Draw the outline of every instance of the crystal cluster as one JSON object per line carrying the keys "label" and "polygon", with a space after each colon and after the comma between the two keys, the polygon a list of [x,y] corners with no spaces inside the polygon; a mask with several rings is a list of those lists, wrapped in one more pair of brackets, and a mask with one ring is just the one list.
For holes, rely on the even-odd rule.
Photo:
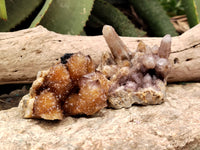
{"label": "crystal cluster", "polygon": [[22,108],[24,118],[42,118],[48,120],[62,120],[64,115],[78,115],[82,114],[91,115],[95,113],[101,109],[107,106],[107,97],[110,83],[102,73],[95,71],[95,67],[93,63],[91,58],[80,53],[76,53],[69,58],[62,58],[62,63],[59,63],[53,66],[48,70],[39,72],[37,78],[34,82],[30,90],[30,94],[23,97],[20,105]]}
{"label": "crystal cluster", "polygon": [[62,120],[64,115],[79,115],[83,114],[88,115],[92,115],[108,105],[110,107],[118,109],[123,107],[126,108],[130,107],[134,104],[146,105],[151,104],[159,104],[163,102],[165,97],[166,79],[171,67],[168,59],[171,49],[171,39],[170,35],[166,35],[162,40],[160,46],[149,47],[140,41],[136,50],[131,52],[125,45],[111,26],[106,25],[103,29],[103,35],[112,53],[108,52],[102,55],[102,60],[96,69],[90,56],[86,56],[81,53],[71,54],[66,54],[62,57],[60,63],[56,64],[46,71],[40,71],[37,76],[37,79],[34,81],[29,94],[23,97],[19,105],[21,107],[24,118],[42,118],[48,120]]}
{"label": "crystal cluster", "polygon": [[163,102],[165,95],[166,79],[171,67],[168,59],[171,49],[171,39],[170,35],[164,36],[159,47],[157,46],[150,47],[146,45],[141,41],[140,41],[136,50],[132,52],[128,49],[111,26],[106,25],[103,29],[103,34],[106,41],[112,53],[105,53],[102,57],[102,61],[97,69],[105,75],[110,80],[112,84],[109,90],[108,98],[109,106],[117,109],[123,107],[127,108],[132,106],[132,104],[139,104],[143,105],[152,104],[159,104]]}

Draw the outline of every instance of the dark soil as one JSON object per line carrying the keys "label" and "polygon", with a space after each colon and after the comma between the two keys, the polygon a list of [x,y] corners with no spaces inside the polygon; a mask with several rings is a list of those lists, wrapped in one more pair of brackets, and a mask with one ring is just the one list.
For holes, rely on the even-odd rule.
{"label": "dark soil", "polygon": [[21,98],[29,92],[29,89],[31,85],[29,84],[14,84],[10,85],[0,85],[0,111],[3,110],[9,109],[13,107],[17,107]]}

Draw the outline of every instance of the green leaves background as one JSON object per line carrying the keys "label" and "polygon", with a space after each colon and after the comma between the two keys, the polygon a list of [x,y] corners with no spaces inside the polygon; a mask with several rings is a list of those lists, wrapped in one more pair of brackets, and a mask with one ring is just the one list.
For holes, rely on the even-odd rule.
{"label": "green leaves background", "polygon": [[[177,34],[170,20],[170,16],[182,14],[186,14],[191,27],[199,23],[200,4],[199,0],[0,0],[0,23],[0,32],[13,31],[29,27],[34,27],[40,24],[52,31],[64,34],[79,35],[92,35],[101,34],[101,30],[104,24],[112,25],[121,36],[132,36],[136,37],[141,36],[162,36],[166,34],[170,34],[173,36],[177,35]],[[136,17],[131,14],[126,14],[132,11],[144,22],[144,26],[137,22],[138,20],[134,20],[130,17]],[[120,6],[129,6],[125,12]],[[20,28],[16,27],[20,26]]]}

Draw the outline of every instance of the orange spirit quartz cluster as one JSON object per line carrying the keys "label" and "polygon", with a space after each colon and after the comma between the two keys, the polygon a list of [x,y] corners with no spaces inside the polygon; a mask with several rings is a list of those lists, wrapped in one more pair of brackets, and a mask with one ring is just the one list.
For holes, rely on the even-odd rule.
{"label": "orange spirit quartz cluster", "polygon": [[146,45],[141,41],[138,45],[138,48],[134,51],[130,51],[125,45],[111,26],[106,25],[103,29],[103,35],[112,53],[106,53],[102,55],[102,60],[96,69],[90,56],[85,56],[81,53],[67,54],[61,57],[61,62],[53,66],[48,70],[39,72],[35,81],[34,81],[29,94],[24,96],[21,101],[19,106],[21,107],[24,118],[40,118],[48,120],[62,120],[65,115],[79,115],[83,114],[88,115],[92,115],[107,106],[118,109],[123,107],[127,108],[132,106],[134,104],[148,105],[149,104],[159,104],[163,102],[165,97],[166,79],[171,67],[168,59],[171,49],[171,39],[170,35],[166,35],[161,42],[160,47],[156,46],[150,47]]}
{"label": "orange spirit quartz cluster", "polygon": [[42,118],[48,120],[56,120],[54,119],[62,120],[64,115],[78,115],[82,114],[91,115],[95,113],[101,109],[107,106],[107,97],[110,83],[102,73],[95,71],[95,67],[90,57],[84,55],[80,53],[76,53],[69,58],[63,60],[64,56],[62,59],[62,63],[57,64],[53,66],[48,70],[39,72],[36,80],[33,84],[30,90],[30,94],[23,97],[21,104],[23,110],[23,114],[24,118]]}

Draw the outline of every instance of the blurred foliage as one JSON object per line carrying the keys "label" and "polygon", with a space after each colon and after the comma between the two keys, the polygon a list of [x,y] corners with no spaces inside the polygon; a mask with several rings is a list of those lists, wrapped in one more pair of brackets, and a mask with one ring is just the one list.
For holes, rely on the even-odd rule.
{"label": "blurred foliage", "polygon": [[46,1],[43,6],[41,10],[31,24],[30,27],[34,27],[38,25],[44,16],[47,11],[53,0],[46,0]]}
{"label": "blurred foliage", "polygon": [[43,8],[45,8],[45,9],[40,11],[43,12],[37,16],[39,18],[34,25],[32,22],[31,28],[37,25],[38,24],[42,25],[48,29],[57,32],[64,34],[68,34],[77,35],[81,34],[92,9],[94,1],[92,0],[77,1],[73,0],[47,0]]}
{"label": "blurred foliage", "polygon": [[190,27],[192,27],[199,23],[200,21],[200,0],[182,0],[184,8],[185,8],[185,10],[188,20]]}
{"label": "blurred foliage", "polygon": [[7,20],[7,13],[5,4],[5,0],[0,0],[0,18],[5,19],[3,20]]}
{"label": "blurred foliage", "polygon": [[177,34],[175,30],[175,29],[170,21],[169,15],[168,17],[166,13],[166,12],[163,8],[158,0],[129,0],[130,2],[133,6],[137,14],[143,19],[145,23],[147,23],[150,30],[150,34],[156,36],[163,36],[167,34],[171,34],[172,36],[176,36]]}
{"label": "blurred foliage", "polygon": [[7,21],[1,20],[0,21],[0,31],[9,31],[17,25],[21,23],[21,22],[27,18],[28,18],[28,16],[32,14],[35,9],[42,3],[42,0],[10,0],[6,0],[7,15],[8,15]]}
{"label": "blurred foliage", "polygon": [[128,4],[128,0],[104,0],[113,5],[119,5]]}
{"label": "blurred foliage", "polygon": [[93,8],[92,14],[98,18],[102,22],[104,22],[104,24],[108,24],[113,26],[118,33],[119,34],[123,36],[136,36],[134,37],[144,36],[145,34],[145,32],[136,28],[135,27],[133,23],[118,9],[109,3],[105,1],[101,0],[95,0],[95,2]]}
{"label": "blurred foliage", "polygon": [[[103,25],[107,24],[112,25],[121,36],[162,36],[169,33],[173,36],[177,34],[173,26],[170,21],[170,17],[173,16],[185,14],[184,9],[185,9],[189,21],[192,26],[198,23],[199,17],[200,4],[199,0],[85,0],[81,1],[75,0],[14,0],[0,0],[0,18],[6,19],[6,13],[7,15],[7,21],[0,19],[0,31],[13,31],[30,27],[34,27],[38,25],[42,25],[48,29],[62,34],[83,35],[95,35],[102,34],[101,32]],[[6,7],[2,4],[6,1]]]}
{"label": "blurred foliage", "polygon": [[184,12],[184,8],[182,2],[182,0],[158,0],[160,1],[162,6],[163,6],[166,11],[168,15],[172,17],[178,15],[182,15],[186,12]]}

